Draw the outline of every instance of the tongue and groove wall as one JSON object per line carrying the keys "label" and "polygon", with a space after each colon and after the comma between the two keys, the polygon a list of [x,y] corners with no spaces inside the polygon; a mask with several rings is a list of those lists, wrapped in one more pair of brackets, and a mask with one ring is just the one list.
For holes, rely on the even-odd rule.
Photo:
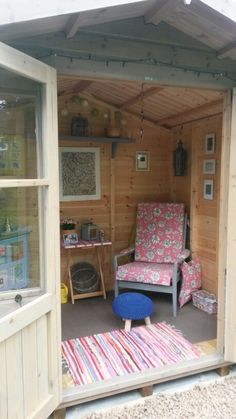
{"label": "tongue and groove wall", "polygon": [[[121,127],[121,136],[134,139],[135,143],[118,145],[115,159],[111,159],[111,144],[94,142],[79,142],[72,138],[68,141],[62,138],[70,135],[71,117],[80,114],[89,120],[91,135],[95,137],[103,137],[107,122],[104,116],[109,109],[90,102],[86,109],[73,102],[59,99],[59,146],[74,147],[99,147],[101,159],[101,199],[89,201],[60,202],[61,218],[70,217],[79,220],[79,231],[84,220],[92,218],[99,227],[105,230],[106,237],[112,239],[113,245],[111,249],[106,251],[104,265],[106,286],[108,290],[113,288],[112,269],[112,253],[126,247],[131,242],[135,221],[137,203],[143,201],[169,201],[184,202],[190,218],[190,240],[191,250],[194,257],[198,256],[202,262],[203,280],[203,288],[213,292],[217,293],[217,270],[218,264],[217,257],[219,213],[218,209],[219,199],[220,161],[222,123],[220,115],[204,119],[177,127],[171,130],[166,130],[146,124],[144,126],[144,138],[140,137],[140,122],[136,117],[125,118],[127,124]],[[172,154],[180,138],[188,153],[187,169],[185,177],[174,177],[173,160]],[[136,170],[136,151],[150,151],[150,170],[142,172]],[[212,202],[203,198],[203,179],[214,179],[214,196]],[[216,141],[216,149],[213,155],[205,155],[205,136],[210,133],[215,133]],[[203,175],[203,161],[210,158],[216,159],[216,175]],[[86,260],[95,263],[93,252],[75,252],[74,261]],[[62,249],[61,260],[62,280],[66,280],[66,255]],[[68,114],[63,116],[62,110],[66,107]],[[96,108],[97,112],[92,112]]]}

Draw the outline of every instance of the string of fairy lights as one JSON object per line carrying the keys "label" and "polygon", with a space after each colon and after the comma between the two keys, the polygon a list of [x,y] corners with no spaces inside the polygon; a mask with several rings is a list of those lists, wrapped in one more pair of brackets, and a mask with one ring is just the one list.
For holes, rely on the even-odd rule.
{"label": "string of fairy lights", "polygon": [[42,60],[51,57],[55,57],[68,59],[72,65],[75,61],[89,61],[93,62],[102,63],[107,67],[112,66],[112,64],[120,64],[122,68],[126,67],[130,64],[143,64],[153,66],[167,67],[176,70],[181,70],[185,72],[185,73],[190,72],[199,77],[202,75],[209,75],[216,79],[227,79],[231,81],[236,82],[236,70],[235,73],[235,79],[229,72],[225,71],[217,70],[208,68],[204,69],[195,68],[190,65],[189,66],[178,64],[173,62],[173,60],[167,61],[163,61],[153,57],[139,58],[135,59],[129,58],[119,58],[109,57],[109,58],[90,54],[86,55],[74,56],[66,54],[51,51],[49,54],[44,55],[36,58]]}

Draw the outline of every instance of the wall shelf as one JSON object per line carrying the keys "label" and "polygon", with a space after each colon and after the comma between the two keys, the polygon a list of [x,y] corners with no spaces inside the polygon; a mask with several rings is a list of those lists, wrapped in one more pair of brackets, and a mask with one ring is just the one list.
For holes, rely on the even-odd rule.
{"label": "wall shelf", "polygon": [[118,144],[123,143],[134,143],[135,141],[136,140],[124,137],[94,137],[90,136],[86,137],[72,136],[64,136],[59,139],[62,141],[69,141],[88,142],[108,143],[112,145],[112,158],[115,158],[117,150]]}

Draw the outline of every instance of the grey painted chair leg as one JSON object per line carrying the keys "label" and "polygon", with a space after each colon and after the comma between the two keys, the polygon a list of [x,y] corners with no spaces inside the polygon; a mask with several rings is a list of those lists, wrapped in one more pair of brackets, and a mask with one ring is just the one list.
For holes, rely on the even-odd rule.
{"label": "grey painted chair leg", "polygon": [[173,286],[172,296],[173,312],[173,316],[176,317],[177,317],[177,281],[174,281]]}
{"label": "grey painted chair leg", "polygon": [[115,296],[116,298],[119,294],[118,280],[117,282],[115,279]]}

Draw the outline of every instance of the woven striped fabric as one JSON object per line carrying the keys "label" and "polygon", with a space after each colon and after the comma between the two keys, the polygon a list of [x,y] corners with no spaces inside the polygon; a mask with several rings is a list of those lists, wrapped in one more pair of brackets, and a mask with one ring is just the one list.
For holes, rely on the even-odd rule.
{"label": "woven striped fabric", "polygon": [[200,355],[200,351],[182,336],[181,332],[176,330],[173,326],[165,323],[160,323],[149,326],[141,326],[132,328],[130,332],[123,330],[117,330],[110,332],[68,340],[62,342],[62,355],[63,375],[70,378],[63,381],[73,383],[73,386],[88,384],[110,379],[127,374],[177,363],[187,360],[198,358]]}

